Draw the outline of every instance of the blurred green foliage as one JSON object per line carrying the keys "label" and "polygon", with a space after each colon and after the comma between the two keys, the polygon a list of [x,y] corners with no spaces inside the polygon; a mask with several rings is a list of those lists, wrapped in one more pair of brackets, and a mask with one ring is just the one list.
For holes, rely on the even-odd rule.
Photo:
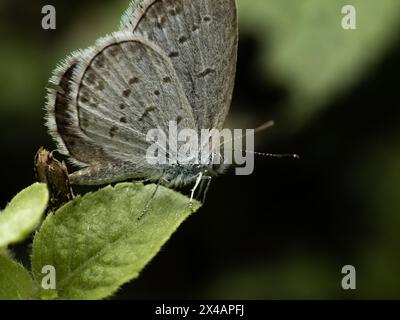
{"label": "blurred green foliage", "polygon": [[34,288],[32,279],[28,271],[20,264],[14,261],[13,260],[9,253],[4,250],[0,250],[0,300],[24,300],[31,299],[34,294]]}
{"label": "blurred green foliage", "polygon": [[[41,30],[41,6],[46,4],[35,3],[29,6],[21,5],[21,12],[16,12],[19,19],[15,21],[6,9],[11,6],[14,11],[14,6],[5,4],[3,9],[0,13],[0,34],[3,40],[2,47],[7,49],[0,52],[0,68],[2,76],[0,80],[0,113],[22,114],[28,117],[33,113],[37,114],[44,104],[45,90],[52,71],[58,62],[63,59],[74,50],[85,48],[93,44],[94,40],[118,28],[121,14],[126,9],[128,1],[119,0],[113,2],[103,1],[93,9],[93,3],[90,1],[78,6],[76,2],[69,5],[65,3],[55,4],[57,11],[57,31]],[[15,32],[14,27],[24,18],[31,21],[35,28],[31,30],[32,26],[22,32]],[[63,21],[69,15],[73,15],[72,21]],[[18,27],[24,29],[22,22]]]}
{"label": "blurred green foliage", "polygon": [[[257,36],[262,47],[262,52],[259,58],[262,71],[280,81],[288,90],[290,95],[289,106],[285,111],[288,118],[292,119],[290,125],[301,126],[323,107],[331,99],[336,95],[350,89],[385,53],[396,38],[400,27],[400,2],[396,0],[354,0],[350,1],[342,0],[327,1],[313,0],[292,1],[288,0],[238,0],[241,32]],[[357,30],[343,30],[341,23],[343,16],[342,7],[347,4],[351,4],[356,8],[357,16]]]}
{"label": "blurred green foliage", "polygon": [[11,244],[23,241],[35,228],[39,223],[46,209],[49,197],[49,193],[45,184],[36,183],[31,186],[23,190],[15,196],[5,209],[0,211],[0,249],[5,248]]}

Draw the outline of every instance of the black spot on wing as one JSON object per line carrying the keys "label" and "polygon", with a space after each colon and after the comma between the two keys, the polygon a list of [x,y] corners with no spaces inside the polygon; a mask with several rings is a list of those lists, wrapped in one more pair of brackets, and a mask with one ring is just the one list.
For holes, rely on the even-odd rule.
{"label": "black spot on wing", "polygon": [[104,56],[100,55],[95,58],[94,65],[99,68],[103,68],[105,65],[105,61]]}
{"label": "black spot on wing", "polygon": [[215,69],[211,68],[207,68],[205,69],[198,74],[198,77],[203,77],[203,78],[212,73],[215,73]]}
{"label": "black spot on wing", "polygon": [[178,38],[178,42],[182,44],[188,41],[188,37],[187,37],[183,35]]}
{"label": "black spot on wing", "polygon": [[129,80],[129,84],[132,85],[136,84],[140,82],[139,78],[135,77],[134,77]]}
{"label": "black spot on wing", "polygon": [[114,126],[111,128],[110,129],[109,134],[112,139],[115,135],[116,131],[118,131],[118,128]]}
{"label": "black spot on wing", "polygon": [[179,52],[175,51],[171,52],[167,55],[171,58],[174,58],[179,57]]}
{"label": "black spot on wing", "polygon": [[198,31],[200,27],[196,24],[193,24],[192,29],[193,33],[194,32]]}
{"label": "black spot on wing", "polygon": [[131,94],[131,89],[127,89],[122,92],[123,97],[128,98]]}
{"label": "black spot on wing", "polygon": [[150,113],[156,110],[156,107],[152,106],[151,107],[147,107],[144,112],[138,120],[141,121],[143,121],[149,114]]}

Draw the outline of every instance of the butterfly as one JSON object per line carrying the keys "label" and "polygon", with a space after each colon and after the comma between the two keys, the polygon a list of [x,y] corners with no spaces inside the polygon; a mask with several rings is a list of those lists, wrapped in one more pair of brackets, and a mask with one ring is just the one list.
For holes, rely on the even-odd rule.
{"label": "butterfly", "polygon": [[172,187],[179,187],[195,183],[195,188],[202,182],[224,171],[225,166],[211,163],[194,164],[150,165],[146,159],[146,151],[150,145],[146,138],[146,133],[153,128],[168,130],[169,121],[176,121],[178,129],[189,128],[199,131],[203,129],[221,129],[230,108],[235,79],[238,42],[237,7],[235,0],[137,0],[132,2],[122,18],[119,31],[98,40],[94,46],[73,53],[57,67],[51,79],[54,88],[49,89],[46,110],[47,126],[52,137],[56,142],[59,151],[81,169],[69,175],[71,184],[86,185],[99,185],[128,180],[156,181]]}

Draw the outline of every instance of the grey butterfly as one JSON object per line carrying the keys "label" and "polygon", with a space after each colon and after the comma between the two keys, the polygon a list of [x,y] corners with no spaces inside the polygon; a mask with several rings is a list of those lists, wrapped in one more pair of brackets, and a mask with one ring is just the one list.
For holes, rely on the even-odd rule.
{"label": "grey butterfly", "polygon": [[167,131],[169,121],[177,121],[179,128],[208,129],[221,129],[231,104],[236,68],[238,37],[236,0],[138,0],[132,2],[124,15],[118,32],[98,40],[93,47],[73,53],[55,71],[51,81],[58,89],[49,89],[47,108],[47,123],[51,136],[55,139],[59,151],[68,156],[70,161],[82,169],[70,175],[71,184],[97,185],[121,181],[142,179],[160,182],[172,187],[188,185],[213,176],[223,171],[224,166],[206,165],[175,165],[159,166],[149,165],[145,158],[149,144],[145,138],[145,133],[152,128],[160,128]]}

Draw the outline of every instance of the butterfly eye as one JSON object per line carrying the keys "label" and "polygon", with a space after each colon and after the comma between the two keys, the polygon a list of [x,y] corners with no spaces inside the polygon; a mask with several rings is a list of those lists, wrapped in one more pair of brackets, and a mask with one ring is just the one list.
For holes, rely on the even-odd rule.
{"label": "butterfly eye", "polygon": [[221,167],[221,164],[212,164],[212,170],[216,172],[218,172]]}

